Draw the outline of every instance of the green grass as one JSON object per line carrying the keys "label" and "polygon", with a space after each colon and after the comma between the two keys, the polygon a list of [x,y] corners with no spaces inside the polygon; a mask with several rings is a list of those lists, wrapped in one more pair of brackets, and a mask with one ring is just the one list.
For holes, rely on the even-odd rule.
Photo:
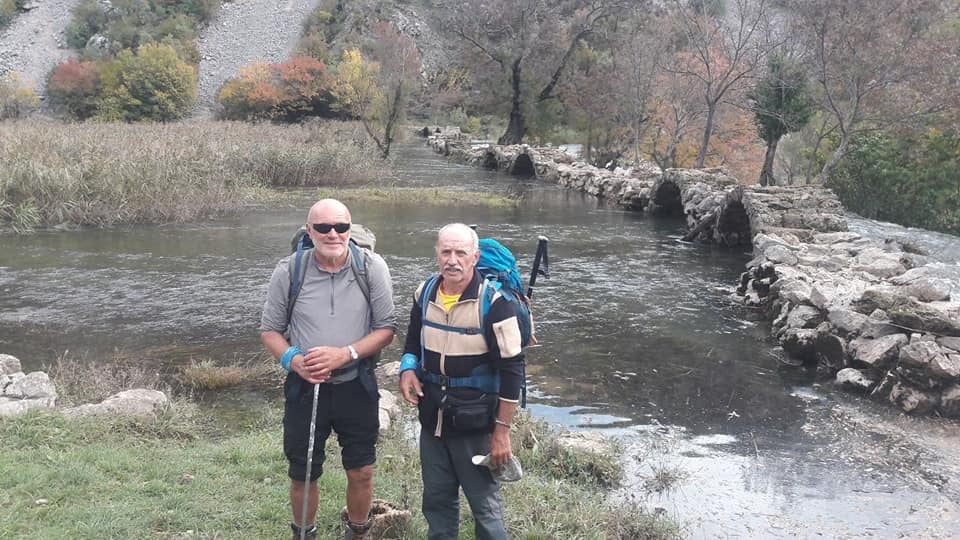
{"label": "green grass", "polygon": [[[250,430],[225,437],[204,436],[208,420],[198,416],[196,408],[177,401],[153,421],[118,418],[67,419],[57,413],[33,411],[15,419],[0,419],[0,439],[5,442],[0,462],[0,539],[27,538],[283,538],[290,518],[285,460],[281,452],[280,411],[272,408]],[[679,535],[676,525],[630,504],[610,502],[599,486],[540,467],[517,436],[514,449],[526,465],[523,481],[503,486],[510,534],[517,538],[673,538]],[[425,538],[426,525],[418,509],[421,491],[418,455],[408,436],[397,426],[380,441],[376,477],[376,496],[411,509],[414,517],[407,538]],[[332,437],[327,446],[328,461],[322,478],[318,522],[322,538],[336,538],[346,480],[338,461],[339,451]],[[473,539],[473,529],[466,503],[462,501],[461,539]],[[542,431],[539,443],[544,444],[549,434]]]}

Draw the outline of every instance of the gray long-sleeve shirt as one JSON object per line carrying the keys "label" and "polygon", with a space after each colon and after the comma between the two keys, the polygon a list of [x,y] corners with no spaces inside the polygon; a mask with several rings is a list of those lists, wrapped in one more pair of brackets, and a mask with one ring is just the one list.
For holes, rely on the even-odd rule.
{"label": "gray long-sleeve shirt", "polygon": [[[375,329],[397,329],[390,272],[385,262],[377,253],[368,252],[366,268],[370,290],[370,306],[357,282],[349,261],[336,272],[324,271],[311,257],[300,293],[296,301],[290,323],[289,343],[305,351],[314,346],[344,347],[362,338]],[[289,265],[295,262],[292,255],[280,260],[272,274],[262,315],[259,330],[283,333],[287,328],[287,305],[290,286]],[[348,375],[331,378],[331,383],[344,382],[356,376],[354,371]],[[353,362],[343,367],[350,368]]]}

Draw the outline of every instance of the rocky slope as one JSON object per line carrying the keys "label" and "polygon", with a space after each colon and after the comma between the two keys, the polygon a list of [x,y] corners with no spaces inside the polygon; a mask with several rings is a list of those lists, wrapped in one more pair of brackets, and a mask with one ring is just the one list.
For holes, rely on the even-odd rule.
{"label": "rocky slope", "polygon": [[70,19],[70,12],[80,0],[35,0],[28,5],[32,8],[17,15],[9,27],[0,34],[0,75],[12,71],[21,73],[37,92],[41,93],[50,70],[58,64],[76,54],[67,47],[64,30]]}
{"label": "rocky slope", "polygon": [[202,30],[198,43],[201,59],[199,68],[198,97],[194,117],[209,117],[214,109],[216,92],[226,79],[236,76],[240,68],[256,61],[279,62],[287,58],[302,33],[302,21],[318,4],[319,0],[238,0],[223,4],[216,18]]}

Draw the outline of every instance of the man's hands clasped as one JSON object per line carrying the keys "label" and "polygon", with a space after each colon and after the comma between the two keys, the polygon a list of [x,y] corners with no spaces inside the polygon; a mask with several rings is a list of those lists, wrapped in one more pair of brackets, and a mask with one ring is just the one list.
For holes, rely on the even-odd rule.
{"label": "man's hands clasped", "polygon": [[322,346],[308,349],[304,355],[295,355],[291,362],[291,366],[303,379],[312,384],[323,383],[330,379],[332,372],[347,364],[352,359],[349,350],[345,347],[336,347]]}

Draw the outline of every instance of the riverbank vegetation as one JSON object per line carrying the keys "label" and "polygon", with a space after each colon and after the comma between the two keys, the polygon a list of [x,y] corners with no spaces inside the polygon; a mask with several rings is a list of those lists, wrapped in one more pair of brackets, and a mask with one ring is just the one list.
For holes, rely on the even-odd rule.
{"label": "riverbank vegetation", "polygon": [[351,189],[338,189],[340,190],[321,189],[317,191],[317,198],[336,198],[346,203],[372,203],[402,206],[449,206],[453,207],[476,206],[483,206],[493,208],[509,208],[516,207],[520,202],[520,198],[495,193],[450,189],[428,188],[400,188],[389,189],[385,188]]}
{"label": "riverbank vegetation", "polygon": [[221,122],[202,122],[171,124],[66,124],[22,121],[0,124],[0,224],[21,232],[47,226],[110,225],[124,223],[179,221],[204,218],[257,202],[265,188],[284,186],[338,186],[360,183],[374,183],[386,176],[382,163],[356,123],[330,122],[291,126]]}
{"label": "riverbank vegetation", "polygon": [[[198,405],[177,397],[153,419],[115,417],[69,418],[55,412],[36,410],[16,418],[0,418],[0,436],[6,448],[0,455],[0,536],[4,538],[53,536],[75,538],[112,537],[165,538],[175,537],[266,538],[283,536],[289,523],[287,465],[281,449],[280,388],[274,385],[278,404],[263,410],[240,430],[226,430],[205,416]],[[604,455],[573,450],[558,444],[557,431],[523,413],[513,436],[514,450],[525,467],[522,481],[504,485],[508,525],[514,537],[541,538],[651,539],[680,537],[678,525],[635,504],[609,500],[607,490],[617,485],[623,472],[614,448]],[[422,490],[418,454],[409,431],[415,420],[407,410],[379,440],[375,495],[412,511],[413,519],[405,538],[425,538],[426,525],[418,509]],[[112,376],[99,381],[64,380],[67,370],[52,370],[57,387],[67,389],[72,404],[102,394],[108,385],[115,391],[128,388],[131,382],[163,388],[161,381],[129,364],[116,367]],[[322,478],[318,524],[323,538],[337,538],[346,479],[333,457]],[[471,519],[463,501],[463,538],[473,538]],[[327,456],[339,455],[334,438],[329,439]],[[61,359],[61,367],[77,366],[75,360]]]}

